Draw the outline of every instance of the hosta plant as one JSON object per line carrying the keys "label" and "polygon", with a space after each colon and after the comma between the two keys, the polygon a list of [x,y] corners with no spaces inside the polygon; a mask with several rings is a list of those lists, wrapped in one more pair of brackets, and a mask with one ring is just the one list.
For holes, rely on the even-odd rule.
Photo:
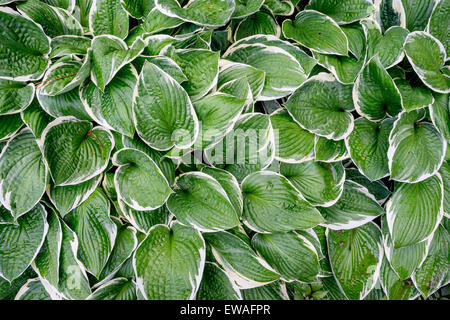
{"label": "hosta plant", "polygon": [[450,51],[449,24],[450,0],[190,0],[0,0],[0,299],[39,300],[123,299],[130,300],[155,299],[355,299],[441,299],[449,296],[450,166]]}

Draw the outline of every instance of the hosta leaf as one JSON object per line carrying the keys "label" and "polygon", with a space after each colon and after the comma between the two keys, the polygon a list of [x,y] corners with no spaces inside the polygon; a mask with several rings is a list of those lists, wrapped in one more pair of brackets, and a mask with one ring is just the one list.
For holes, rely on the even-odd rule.
{"label": "hosta leaf", "polygon": [[145,18],[154,7],[154,2],[153,0],[149,1],[145,0],[120,0],[120,2],[125,10],[133,17],[138,19],[143,18]]}
{"label": "hosta leaf", "polygon": [[205,49],[183,49],[174,51],[170,56],[179,66],[187,78],[189,80],[182,85],[193,101],[202,97],[208,93],[216,84],[219,70],[219,53],[209,51]]}
{"label": "hosta leaf", "polygon": [[370,222],[355,229],[339,231],[329,230],[327,234],[328,251],[330,260],[334,275],[340,287],[347,298],[353,300],[362,299],[374,288],[379,277],[383,254],[381,239],[381,233],[378,227],[374,223]]}
{"label": "hosta leaf", "polygon": [[105,266],[102,270],[100,275],[98,278],[103,281],[108,280],[113,277],[119,270],[126,260],[131,257],[138,244],[138,240],[136,236],[136,231],[133,227],[129,226],[123,226],[119,228],[118,227],[117,236],[115,240],[114,247]]}
{"label": "hosta leaf", "polygon": [[266,284],[277,280],[280,276],[261,258],[255,253],[247,242],[237,236],[227,232],[218,232],[214,233],[205,233],[204,236],[206,241],[211,245],[213,254],[218,263],[222,266],[230,278],[234,280],[237,285],[240,289],[247,289],[262,286]]}
{"label": "hosta leaf", "polygon": [[[80,12],[80,16],[79,18],[82,25],[87,31],[89,28],[89,15],[92,5],[94,1],[90,0],[75,0]],[[74,0],[69,0],[72,1]]]}
{"label": "hosta leaf", "polygon": [[281,31],[275,20],[270,14],[263,12],[258,12],[249,16],[239,23],[236,29],[234,37],[235,41],[251,36],[264,34],[269,35],[280,35]]}
{"label": "hosta leaf", "polygon": [[416,110],[406,113],[402,113],[395,122],[389,138],[388,163],[391,176],[393,180],[412,183],[421,181],[431,176],[436,173],[441,165],[445,155],[446,147],[445,141],[437,129],[431,123],[420,121],[424,115],[423,110]]}
{"label": "hosta leaf", "polygon": [[357,21],[362,18],[366,17],[375,11],[371,1],[365,0],[349,0],[345,1],[327,0],[312,0],[306,8],[318,11],[325,14],[333,19],[338,23],[349,23]]}
{"label": "hosta leaf", "polygon": [[439,225],[435,232],[426,258],[419,269],[413,274],[412,279],[416,287],[424,297],[428,297],[438,289],[447,275],[449,268],[449,245],[450,237],[446,229],[441,225]]}
{"label": "hosta leaf", "polygon": [[165,205],[157,209],[148,211],[138,211],[133,209],[125,204],[123,200],[119,199],[118,204],[121,212],[127,221],[134,227],[139,231],[146,234],[154,225],[161,224],[169,224],[170,213]]}
{"label": "hosta leaf", "polygon": [[120,132],[122,134],[133,137],[135,129],[132,118],[132,100],[134,88],[136,84],[138,76],[136,70],[130,65],[126,65],[121,69],[105,88],[103,92],[91,82],[81,89],[80,95],[87,113],[99,124],[106,128]]}
{"label": "hosta leaf", "polygon": [[298,163],[312,159],[314,155],[314,151],[315,135],[304,129],[297,123],[292,118],[287,111],[283,109],[279,109],[270,115],[271,123],[273,127],[275,136],[276,153],[275,158],[278,160],[289,163]]}
{"label": "hosta leaf", "polygon": [[50,96],[41,94],[40,90],[37,91],[36,96],[38,101],[41,106],[47,113],[56,118],[61,117],[68,116],[72,116],[80,120],[92,120],[86,111],[80,98],[79,93],[79,88],[76,88],[66,93],[60,94],[54,96]]}
{"label": "hosta leaf", "polygon": [[382,217],[381,222],[385,255],[393,271],[403,280],[410,278],[414,272],[423,262],[428,252],[431,239],[427,239],[421,242],[407,246],[398,248],[394,247],[389,230],[386,215]]}
{"label": "hosta leaf", "polygon": [[444,213],[448,216],[446,217],[450,216],[450,165],[449,161],[444,161],[439,171],[443,181],[444,193],[444,204],[443,202],[444,209]]}
{"label": "hosta leaf", "polygon": [[179,299],[193,299],[198,289],[203,272],[205,261],[205,243],[200,233],[193,228],[184,226],[175,221],[170,228],[163,225],[157,225],[150,230],[147,236],[135,252],[133,264],[135,270],[137,287],[144,297],[151,300],[156,299],[162,300]]}
{"label": "hosta leaf", "polygon": [[46,221],[47,214],[44,208],[41,204],[37,204],[32,210],[18,219],[16,224],[0,224],[0,240],[2,244],[0,248],[0,277],[10,282],[20,276],[30,265],[38,253],[43,243],[48,230],[48,225]]}
{"label": "hosta leaf", "polygon": [[104,284],[94,291],[91,295],[86,298],[86,300],[136,300],[136,286],[134,282],[125,278],[116,278]]}
{"label": "hosta leaf", "polygon": [[235,0],[235,9],[232,16],[234,19],[241,18],[245,17],[257,12],[264,3],[264,0]]}
{"label": "hosta leaf", "polygon": [[338,141],[325,138],[324,137],[316,136],[314,149],[315,155],[315,160],[317,161],[330,162],[334,162],[341,161],[345,159],[349,158],[349,154],[345,144],[345,140],[338,140]]}
{"label": "hosta leaf", "polygon": [[429,34],[424,32],[417,31],[410,33],[407,37],[404,45],[404,49],[407,57],[414,70],[426,86],[437,92],[444,93],[450,92],[450,76],[443,73],[444,66],[447,59],[445,49],[440,41]]}
{"label": "hosta leaf", "polygon": [[399,63],[404,58],[403,45],[405,40],[409,32],[407,29],[396,26],[390,27],[383,35],[381,28],[378,23],[370,19],[366,19],[361,21],[367,40],[367,55],[366,59],[368,60],[375,56],[378,56],[380,62],[383,67],[387,69]]}
{"label": "hosta leaf", "polygon": [[208,95],[193,103],[193,106],[196,113],[201,124],[201,131],[199,136],[201,140],[199,144],[200,148],[205,148],[218,142],[232,129],[234,124],[238,119],[244,108],[246,100],[237,98],[227,94],[217,92],[210,95]]}
{"label": "hosta leaf", "polygon": [[218,181],[212,177],[204,173],[198,172],[190,172],[180,176],[176,182],[177,187],[174,194],[170,196],[167,205],[170,212],[174,214],[181,223],[191,225],[202,231],[218,231],[233,228],[239,224],[238,215],[230,201],[225,191]]}
{"label": "hosta leaf", "polygon": [[416,183],[396,183],[394,192],[390,200],[386,205],[387,219],[390,234],[395,248],[403,247],[418,243],[429,237],[437,227],[441,220],[443,215],[443,183],[439,173],[427,179]]}
{"label": "hosta leaf", "polygon": [[323,222],[323,219],[318,211],[307,202],[303,200],[299,193],[285,177],[273,172],[265,171],[261,171],[247,176],[242,183],[242,188],[244,203],[243,221],[247,226],[255,231],[264,233],[271,232],[282,232],[299,229],[307,229],[315,226]]}
{"label": "hosta leaf", "polygon": [[295,57],[285,50],[276,46],[263,44],[259,43],[249,44],[244,43],[230,48],[223,57],[234,62],[246,64],[265,72],[265,81],[263,90],[257,99],[263,101],[272,100],[284,97],[290,94],[302,84],[306,80],[306,76],[302,67]]}
{"label": "hosta leaf", "polygon": [[1,55],[0,62],[2,68],[0,71],[0,76],[4,79],[21,81],[36,80],[40,79],[48,66],[49,62],[47,55],[50,51],[50,39],[46,36],[41,27],[30,20],[23,17],[8,7],[2,7],[0,10],[0,37],[2,40],[0,43],[0,51]]}
{"label": "hosta leaf", "polygon": [[100,189],[96,189],[82,204],[66,215],[64,219],[69,227],[74,231],[78,238],[79,243],[78,256],[81,261],[86,267],[87,270],[97,278],[101,271],[105,265],[112,250],[117,233],[117,227],[111,219],[109,215],[110,209],[110,205],[105,193]]}
{"label": "hosta leaf", "polygon": [[70,12],[72,12],[73,11],[76,4],[80,6],[80,1],[72,0],[44,0],[42,1],[50,5],[68,10]]}
{"label": "hosta leaf", "polygon": [[53,38],[51,42],[51,49],[50,57],[53,58],[64,56],[71,54],[87,55],[86,54],[91,45],[91,39],[87,37],[74,35],[62,35]]}
{"label": "hosta leaf", "polygon": [[107,85],[121,68],[136,58],[143,50],[146,44],[139,37],[129,48],[120,38],[109,35],[102,35],[100,36],[96,36],[92,41],[92,63],[91,78],[95,85],[103,91]]}
{"label": "hosta leaf", "polygon": [[68,298],[78,300],[84,300],[91,292],[91,291],[86,271],[82,263],[77,259],[77,253],[79,246],[77,235],[63,222],[61,222],[62,232],[62,241],[60,259],[60,265],[59,270],[60,276],[58,288],[61,293]]}
{"label": "hosta leaf", "polygon": [[314,282],[317,278],[319,271],[319,264],[318,255],[313,245],[303,236],[295,232],[290,232],[286,233],[256,234],[252,239],[252,245],[263,257],[268,263],[272,267],[287,281],[295,280],[303,282]]}
{"label": "hosta leaf", "polygon": [[432,105],[434,101],[433,95],[429,89],[423,86],[413,86],[406,80],[397,79],[399,80],[395,80],[395,84],[399,90],[402,97],[403,106],[406,111],[410,111],[413,110],[418,109]]}
{"label": "hosta leaf", "polygon": [[172,191],[165,177],[155,162],[147,155],[144,152],[134,149],[125,148],[118,151],[113,158],[113,163],[119,167],[114,176],[114,183],[119,196],[125,203],[134,209],[142,211],[149,210],[153,210],[161,206],[165,203]]}
{"label": "hosta leaf", "polygon": [[398,89],[392,79],[376,57],[370,60],[364,68],[358,77],[353,88],[353,96],[355,108],[359,114],[372,121],[379,121],[388,116],[395,116],[402,111],[402,98]]}
{"label": "hosta leaf", "polygon": [[160,68],[153,64],[146,62],[141,72],[135,92],[133,107],[133,115],[135,122],[137,132],[142,139],[153,148],[159,150],[167,150],[175,146],[179,148],[187,148],[193,144],[197,137],[199,130],[197,116],[187,93],[176,81]]}
{"label": "hosta leaf", "polygon": [[280,281],[276,281],[259,287],[242,290],[241,291],[244,300],[289,300],[289,297],[287,295],[286,288],[284,282]]}
{"label": "hosta leaf", "polygon": [[[112,35],[122,39],[126,38],[128,34],[129,24],[129,20],[127,12],[123,8],[121,4],[121,0],[93,0],[93,4],[91,7],[89,15],[89,27],[94,36],[103,35]],[[147,1],[151,3],[153,1]]]}
{"label": "hosta leaf", "polygon": [[244,104],[244,108],[242,113],[254,112],[254,106],[255,102],[254,101],[253,96],[250,85],[245,77],[239,78],[226,83],[217,90],[223,93],[229,94],[237,98],[243,99],[245,100]]}
{"label": "hosta leaf", "polygon": [[380,181],[371,181],[366,177],[360,173],[357,169],[350,168],[346,170],[346,179],[353,181],[367,188],[367,189],[375,198],[382,205],[390,195],[391,193],[387,187]]}
{"label": "hosta leaf", "polygon": [[176,81],[181,84],[183,82],[188,80],[181,69],[171,58],[164,56],[158,56],[154,57],[147,57],[144,59],[154,64],[167,73]]}
{"label": "hosta leaf", "polygon": [[12,212],[13,217],[16,219],[30,210],[39,202],[44,192],[47,179],[47,169],[43,159],[42,154],[32,132],[28,129],[24,129],[7,143],[0,155],[0,201],[8,210]]}
{"label": "hosta leaf", "polygon": [[433,123],[438,130],[446,140],[446,141],[450,141],[450,94],[434,94],[434,98],[435,100],[433,104],[429,108],[431,118]]}
{"label": "hosta leaf", "polygon": [[419,293],[418,292],[411,280],[402,280],[394,271],[389,264],[388,260],[384,257],[380,272],[380,281],[388,300],[408,300],[416,298]]}
{"label": "hosta leaf", "polygon": [[[10,138],[14,136],[22,126],[23,124],[20,114],[13,114],[9,115],[0,115],[0,123],[2,124],[0,127],[0,141],[5,141]],[[0,146],[0,151],[2,147],[3,146]]]}
{"label": "hosta leaf", "polygon": [[428,30],[430,34],[437,38],[444,46],[446,51],[447,56],[450,56],[450,39],[448,29],[448,17],[450,10],[450,2],[447,0],[440,1],[435,1],[435,5],[432,13],[428,23]]}
{"label": "hosta leaf", "polygon": [[187,22],[190,22],[199,25],[211,27],[219,27],[226,24],[229,20],[235,8],[235,2],[232,0],[196,0],[190,1],[186,6],[181,6],[178,0],[155,0],[155,5],[157,9],[166,15],[179,18]]}
{"label": "hosta leaf", "polygon": [[0,115],[12,114],[17,113],[23,110],[30,105],[33,99],[35,91],[35,86],[31,83],[27,84],[27,83],[9,80],[0,79]]}
{"label": "hosta leaf", "polygon": [[20,13],[34,21],[42,27],[46,35],[52,38],[62,35],[82,35],[82,27],[78,20],[67,11],[63,9],[49,5],[41,1],[35,0],[28,0],[28,1],[20,3],[17,7]]}
{"label": "hosta leaf", "polygon": [[17,294],[15,298],[15,300],[51,300],[50,296],[47,292],[42,283],[38,278],[34,278],[36,279],[29,279],[26,284],[23,285]]}
{"label": "hosta leaf", "polygon": [[353,128],[353,117],[349,111],[354,110],[351,91],[351,86],[343,85],[336,81],[331,74],[322,73],[312,77],[299,88],[294,93],[287,101],[284,105],[293,118],[305,129],[320,136],[335,140],[341,140],[350,134]]}
{"label": "hosta leaf", "polygon": [[406,21],[406,28],[412,31],[420,30],[424,30],[427,25],[428,21],[433,9],[435,2],[434,0],[401,0],[402,5],[404,10]]}
{"label": "hosta leaf", "polygon": [[88,180],[96,176],[100,173],[107,167],[110,154],[114,146],[113,138],[110,132],[100,127],[92,128],[91,122],[78,120],[68,117],[63,117],[55,120],[47,126],[42,135],[43,153],[48,164],[50,173],[56,186],[79,184]]}
{"label": "hosta leaf", "polygon": [[238,214],[238,216],[241,216],[243,209],[243,200],[241,190],[239,184],[234,176],[230,173],[224,170],[217,168],[208,167],[204,167],[201,171],[217,180],[222,187],[225,191],[229,199],[235,210]]}
{"label": "hosta leaf", "polygon": [[325,219],[324,225],[333,230],[352,229],[361,226],[374,219],[385,212],[372,194],[370,194],[366,187],[352,181],[345,181],[343,191],[338,201],[333,205],[329,207],[319,207],[318,209]]}
{"label": "hosta leaf", "polygon": [[[43,131],[50,122],[54,120],[54,118],[42,109],[37,100],[35,99],[30,106],[25,109],[25,110],[21,112],[21,119],[32,132],[36,139],[40,139],[41,135]],[[11,122],[14,123],[14,121]]]}
{"label": "hosta leaf", "polygon": [[51,201],[61,216],[64,217],[68,213],[73,210],[86,200],[95,190],[99,184],[102,178],[102,175],[99,175],[79,184],[63,186],[56,186],[51,181],[47,188],[47,193]]}
{"label": "hosta leaf", "polygon": [[280,168],[280,173],[288,179],[307,201],[314,205],[327,206],[333,205],[340,197],[343,189],[345,178],[345,170],[341,163],[328,163],[312,161],[308,161],[297,164],[293,164],[281,163]]}
{"label": "hosta leaf", "polygon": [[286,20],[283,22],[282,27],[283,33],[286,38],[292,39],[315,52],[327,54],[334,54],[346,56],[348,53],[348,40],[345,34],[335,21],[326,15],[313,10],[304,10],[297,14],[294,21]]}
{"label": "hosta leaf", "polygon": [[55,96],[59,94],[66,93],[79,86],[89,75],[91,64],[89,56],[88,55],[83,63],[74,60],[72,61],[59,62],[52,65],[47,71],[43,79],[42,84],[39,89],[39,93],[43,95]]}
{"label": "hosta leaf", "polygon": [[355,126],[353,131],[348,137],[346,141],[348,150],[353,161],[360,171],[368,178],[373,181],[377,180],[389,175],[387,152],[389,145],[389,136],[393,126],[394,119],[389,118],[377,123],[372,122],[364,118],[360,118],[355,121]]}
{"label": "hosta leaf", "polygon": [[265,4],[274,15],[277,15],[288,16],[292,15],[295,9],[295,8],[291,0],[265,0]]}
{"label": "hosta leaf", "polygon": [[242,300],[241,292],[236,286],[234,282],[216,263],[206,262],[202,278],[202,281],[199,287],[198,292],[196,298],[198,300]]}
{"label": "hosta leaf", "polygon": [[41,248],[32,265],[44,285],[52,298],[56,295],[57,297],[59,278],[60,257],[62,242],[62,230],[60,221],[55,212],[53,212],[49,215],[48,222],[49,226],[47,234]]}

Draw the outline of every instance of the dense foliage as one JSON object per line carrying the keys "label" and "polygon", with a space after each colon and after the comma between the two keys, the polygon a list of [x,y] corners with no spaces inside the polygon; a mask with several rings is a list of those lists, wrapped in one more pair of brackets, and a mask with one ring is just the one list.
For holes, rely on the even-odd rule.
{"label": "dense foliage", "polygon": [[450,0],[26,0],[0,0],[0,299],[438,299],[449,295],[450,167],[450,63]]}

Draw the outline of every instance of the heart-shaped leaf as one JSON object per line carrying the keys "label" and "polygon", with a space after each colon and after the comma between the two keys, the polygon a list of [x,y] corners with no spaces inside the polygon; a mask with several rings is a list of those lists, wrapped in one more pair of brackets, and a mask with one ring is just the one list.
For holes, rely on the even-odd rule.
{"label": "heart-shaped leaf", "polygon": [[337,2],[332,0],[312,0],[306,8],[318,11],[325,14],[333,19],[338,23],[349,23],[357,21],[367,16],[375,11],[371,1],[365,0],[359,0],[341,1]]}
{"label": "heart-shaped leaf", "polygon": [[389,300],[411,300],[416,298],[419,293],[415,287],[411,280],[402,280],[394,271],[389,264],[388,260],[384,257],[380,273],[380,282],[386,295]]}
{"label": "heart-shaped leaf", "polygon": [[[124,9],[121,4],[121,0],[93,0],[93,4],[91,7],[89,15],[89,28],[94,36],[101,35],[112,35],[123,39],[127,37],[129,28],[129,20],[127,12]],[[147,2],[151,3],[154,1],[149,1]]]}
{"label": "heart-shaped leaf", "polygon": [[241,293],[234,282],[216,263],[206,262],[203,274],[202,279],[196,298],[198,300],[242,300]]}
{"label": "heart-shaped leaf", "polygon": [[17,113],[23,110],[30,105],[33,99],[35,91],[35,86],[31,83],[20,82],[16,81],[0,79],[0,115],[5,115]]}

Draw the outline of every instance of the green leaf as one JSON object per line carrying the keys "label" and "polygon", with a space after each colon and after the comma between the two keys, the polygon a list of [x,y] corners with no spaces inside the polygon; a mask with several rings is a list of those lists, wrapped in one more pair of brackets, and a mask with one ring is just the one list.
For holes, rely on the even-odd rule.
{"label": "green leaf", "polygon": [[29,279],[21,288],[17,294],[15,298],[15,300],[51,300],[50,296],[47,292],[41,281],[37,278],[33,279]]}
{"label": "green leaf", "polygon": [[94,36],[105,35],[112,35],[122,39],[127,38],[129,27],[129,20],[127,12],[123,8],[121,4],[121,0],[94,0],[89,15],[89,28]]}
{"label": "green leaf", "polygon": [[[21,118],[26,125],[32,132],[36,139],[40,139],[42,133],[45,128],[54,118],[42,109],[37,100],[35,99],[30,106],[25,109],[25,110],[21,112]],[[11,121],[11,125],[15,123],[15,121]]]}
{"label": "green leaf", "polygon": [[449,268],[449,245],[450,237],[447,231],[440,223],[435,232],[426,258],[419,269],[413,274],[412,279],[416,287],[424,297],[428,297],[440,288],[447,275]]}
{"label": "green leaf", "polygon": [[17,219],[17,224],[0,224],[0,240],[2,244],[0,251],[0,277],[10,282],[19,277],[30,265],[38,253],[43,243],[49,227],[46,221],[47,214],[44,208],[41,204],[37,204],[31,211]]}
{"label": "green leaf", "polygon": [[35,91],[35,86],[31,83],[20,82],[16,81],[0,79],[0,115],[5,115],[17,113],[23,110],[29,106],[33,99]]}
{"label": "green leaf", "polygon": [[315,161],[332,162],[336,162],[344,160],[349,158],[349,154],[345,144],[345,140],[338,140],[338,141],[325,138],[324,137],[316,136],[314,149],[315,155]]}
{"label": "green leaf", "polygon": [[365,0],[349,0],[345,1],[323,0],[312,0],[306,7],[306,9],[310,9],[318,11],[325,14],[333,19],[338,23],[342,24],[354,22],[366,17],[375,11],[371,1]]}
{"label": "green leaf", "polygon": [[146,57],[142,59],[144,59],[159,67],[159,68],[163,70],[167,73],[176,81],[181,84],[183,82],[188,80],[181,69],[171,58],[164,56],[155,56],[153,57]]}
{"label": "green leaf", "polygon": [[428,21],[433,9],[435,2],[434,0],[401,0],[405,16],[406,22],[406,28],[412,31],[420,30],[424,30],[427,25]]}
{"label": "green leaf", "polygon": [[191,225],[199,230],[209,232],[225,230],[235,227],[239,224],[238,215],[230,201],[225,191],[218,181],[212,177],[204,173],[198,172],[190,172],[180,176],[176,182],[176,186],[175,193],[171,195],[167,203],[169,211],[174,214],[181,223]]}
{"label": "green leaf", "polygon": [[129,223],[139,231],[143,233],[147,234],[151,227],[158,224],[168,224],[170,216],[170,213],[165,205],[155,210],[145,211],[138,211],[133,209],[125,204],[123,200],[119,199],[118,205],[123,216]]}
{"label": "green leaf", "polygon": [[223,57],[228,60],[239,63],[246,64],[265,72],[265,81],[263,90],[256,100],[267,101],[284,97],[290,94],[302,84],[306,80],[306,76],[304,70],[296,58],[286,50],[276,46],[259,43],[248,44],[240,42],[230,47]]}
{"label": "green leaf", "polygon": [[235,0],[235,9],[232,16],[234,19],[243,18],[258,12],[263,4],[264,4],[264,0]]}
{"label": "green leaf", "polygon": [[255,231],[262,233],[273,232],[284,232],[299,229],[307,229],[316,226],[324,221],[318,210],[311,206],[308,202],[304,201],[300,194],[290,182],[285,177],[273,172],[267,171],[260,171],[247,176],[242,183],[242,190],[244,202],[243,222],[250,228]]}
{"label": "green leaf", "polygon": [[234,36],[235,41],[251,36],[264,34],[268,35],[272,35],[279,36],[281,32],[280,28],[277,24],[275,20],[270,14],[263,12],[257,12],[247,17],[239,23],[236,29]]}
{"label": "green leaf", "polygon": [[161,206],[165,203],[172,191],[165,177],[153,159],[140,150],[124,148],[114,154],[113,159],[113,164],[119,167],[115,172],[114,181],[119,198],[123,200],[126,204],[136,210],[143,211],[153,210]]}
{"label": "green leaf", "polygon": [[22,81],[36,80],[40,79],[48,66],[50,62],[47,57],[50,52],[50,39],[46,36],[41,27],[30,20],[23,17],[8,7],[2,7],[0,10],[0,38],[2,39],[0,43],[0,51],[1,55],[0,62],[2,66],[2,70],[0,70],[0,76],[4,79]]}
{"label": "green leaf", "polygon": [[67,11],[63,9],[49,5],[41,1],[35,0],[28,0],[17,5],[18,11],[24,16],[32,20],[42,27],[45,34],[52,38],[62,35],[76,35],[81,36],[83,31],[82,27],[78,20]]}
{"label": "green leaf", "polygon": [[265,0],[265,4],[274,15],[291,16],[294,12],[295,8],[291,0]]}
{"label": "green leaf", "polygon": [[386,205],[387,219],[390,234],[395,248],[403,247],[418,243],[431,236],[443,217],[443,185],[442,178],[437,174],[420,182],[414,183],[396,183],[394,192],[390,200]]}
{"label": "green leaf", "polygon": [[388,161],[391,179],[398,181],[412,183],[421,181],[431,176],[438,171],[444,159],[446,148],[446,144],[444,139],[436,128],[430,123],[421,121],[424,116],[423,110],[414,110],[407,113],[402,113],[395,122],[389,138]]}
{"label": "green leaf", "polygon": [[282,27],[283,33],[285,37],[291,39],[312,50],[319,53],[340,55],[344,56],[348,56],[348,40],[345,34],[333,19],[319,12],[312,10],[304,10],[297,14],[294,21],[287,20],[283,21]]}
{"label": "green leaf", "polygon": [[153,148],[159,150],[167,150],[175,146],[182,149],[190,147],[194,142],[198,136],[199,126],[196,114],[188,95],[184,89],[171,77],[156,65],[146,62],[139,77],[137,87],[134,94],[133,113],[137,132],[144,141]]}
{"label": "green leaf", "polygon": [[201,282],[198,291],[196,298],[198,300],[242,300],[241,292],[236,286],[234,282],[216,263],[206,262]]}
{"label": "green leaf", "polygon": [[446,141],[450,141],[450,94],[434,94],[434,98],[435,100],[433,104],[429,108],[431,118],[433,123],[438,130],[446,140]]}
{"label": "green leaf", "polygon": [[446,93],[450,92],[450,77],[444,73],[445,67],[445,62],[447,59],[445,49],[441,42],[429,34],[421,31],[417,31],[409,34],[406,39],[404,46],[404,49],[407,57],[414,70],[425,85],[434,91],[442,93]]}
{"label": "green leaf", "polygon": [[400,1],[394,0],[384,0],[374,3],[376,9],[375,16],[376,19],[379,23],[384,33],[388,29],[393,26],[401,26],[399,25],[405,26],[405,17],[404,10],[403,6]]}
{"label": "green leaf", "polygon": [[350,85],[343,85],[335,80],[331,74],[321,73],[308,79],[301,87],[297,89],[284,105],[295,121],[299,123],[301,127],[317,135],[322,136],[328,139],[339,140],[343,139],[349,135],[353,128],[353,115],[349,112],[354,109]]}
{"label": "green leaf", "polygon": [[186,6],[181,6],[178,0],[155,0],[155,7],[164,14],[171,17],[176,17],[185,21],[199,25],[210,27],[219,27],[225,25],[231,17],[235,8],[235,2],[232,0],[196,0],[190,1]]}
{"label": "green leaf", "polygon": [[406,80],[397,79],[399,80],[395,80],[395,86],[399,89],[402,99],[404,109],[408,112],[412,110],[418,109],[430,106],[434,103],[434,99],[432,94],[430,90],[423,86],[413,86]]}
{"label": "green leaf", "polygon": [[134,282],[125,278],[116,278],[102,285],[86,298],[86,300],[137,300],[136,286]]}
{"label": "green leaf", "polygon": [[448,218],[449,215],[450,217],[450,166],[449,161],[444,161],[439,171],[443,181],[444,195],[444,205],[443,203],[444,208],[444,212]]}
{"label": "green leaf", "polygon": [[4,148],[0,156],[0,201],[12,214],[15,220],[36,206],[45,191],[47,176],[47,168],[44,162],[41,151],[32,132],[28,129],[24,129],[11,139]]}
{"label": "green leaf", "polygon": [[303,236],[295,232],[289,232],[287,233],[255,234],[252,239],[252,246],[258,251],[271,267],[272,267],[281,275],[283,280],[290,281],[294,280],[304,282],[316,282],[319,271],[319,264],[318,255],[312,243]]}
{"label": "green leaf", "polygon": [[384,257],[380,272],[380,281],[388,300],[412,300],[416,298],[419,294],[417,290],[411,280],[402,280],[394,271],[389,264],[388,260]]}
{"label": "green leaf", "polygon": [[347,298],[353,300],[357,300],[364,299],[375,286],[378,280],[383,256],[381,233],[378,227],[374,223],[370,222],[355,229],[341,231],[327,230],[327,239],[329,256],[334,275],[341,289]]}
{"label": "green leaf", "polygon": [[137,81],[138,75],[136,71],[132,65],[125,65],[114,77],[105,88],[103,92],[91,82],[80,89],[80,96],[87,112],[97,123],[110,130],[114,130],[129,137],[133,137],[135,129],[132,118],[132,111],[130,107],[132,104],[133,92]]}
{"label": "green leaf", "polygon": [[120,2],[125,10],[133,17],[137,19],[145,18],[154,7],[154,2],[153,0],[147,1],[149,0],[120,0]]}
{"label": "green leaf", "polygon": [[67,298],[77,300],[83,300],[91,294],[90,284],[89,283],[85,268],[82,263],[78,260],[77,255],[78,248],[79,248],[77,235],[62,221],[61,223],[62,231],[62,235],[59,273],[60,273],[59,285],[58,287],[60,292]]}
{"label": "green leaf", "polygon": [[77,207],[87,199],[95,190],[99,184],[102,178],[102,174],[99,175],[79,184],[62,186],[56,186],[51,182],[47,186],[47,192],[48,196],[60,215],[64,218],[64,216]]}
{"label": "green leaf", "polygon": [[53,38],[51,42],[51,50],[50,57],[53,58],[60,57],[72,54],[86,55],[88,50],[91,45],[91,39],[87,37],[74,35],[62,35]]}
{"label": "green leaf", "polygon": [[100,189],[96,189],[82,204],[66,215],[64,219],[69,227],[74,231],[77,236],[79,241],[78,256],[80,260],[86,267],[89,272],[97,278],[101,271],[106,264],[113,247],[117,233],[117,227],[111,219],[109,215],[110,209],[110,205],[105,193]]}
{"label": "green leaf", "polygon": [[[0,127],[0,141],[5,141],[9,139],[15,135],[23,125],[23,122],[20,115],[18,114],[12,114],[10,115],[0,115],[0,121],[2,124]],[[0,145],[0,150],[2,149],[2,145]]]}
{"label": "green leaf", "polygon": [[342,193],[345,179],[345,170],[341,163],[328,163],[312,161],[307,161],[302,163],[296,164],[281,163],[280,168],[280,173],[287,178],[308,202],[316,206],[318,205],[327,207],[333,205],[338,200]]}
{"label": "green leaf", "polygon": [[120,38],[109,35],[101,35],[95,37],[92,41],[92,62],[91,79],[98,88],[103,91],[107,85],[121,68],[135,59],[143,50],[146,44],[139,37],[129,48]]}
{"label": "green leaf", "polygon": [[206,241],[211,245],[213,254],[218,263],[222,266],[230,278],[234,280],[239,289],[247,289],[265,285],[266,284],[278,280],[280,276],[258,255],[252,249],[248,243],[239,237],[228,232],[217,232],[213,233],[205,233],[204,236]]}
{"label": "green leaf", "polygon": [[421,242],[407,246],[398,248],[395,248],[389,231],[386,215],[384,215],[381,220],[381,224],[383,236],[383,242],[385,255],[393,271],[397,274],[400,279],[404,280],[410,278],[414,272],[423,262],[427,255],[431,239],[431,237]]}
{"label": "green leaf", "polygon": [[310,160],[314,157],[314,151],[315,135],[304,129],[297,123],[292,118],[287,111],[283,109],[279,109],[270,115],[270,119],[274,130],[276,151],[275,159],[283,162],[292,163],[298,163]]}
{"label": "green leaf", "polygon": [[346,171],[346,179],[353,181],[367,188],[367,189],[375,198],[382,205],[389,197],[391,193],[387,187],[380,181],[371,181],[361,173],[358,169],[348,168]]}
{"label": "green leaf", "polygon": [[450,11],[450,2],[447,0],[441,1],[435,1],[435,5],[428,23],[427,29],[429,33],[435,37],[444,45],[446,52],[447,56],[450,56],[450,38],[448,32],[448,14]]}
{"label": "green leaf", "polygon": [[355,107],[358,113],[363,116],[372,121],[379,121],[383,119],[387,116],[395,116],[402,111],[402,98],[399,91],[394,82],[387,72],[383,67],[377,57],[370,60],[357,78],[353,90],[353,98]]}
{"label": "green leaf", "polygon": [[287,295],[286,288],[284,282],[280,281],[276,281],[259,287],[242,290],[241,291],[244,300],[289,300],[289,297]]}
{"label": "green leaf", "polygon": [[193,299],[198,289],[203,272],[205,261],[205,243],[200,233],[193,228],[184,226],[175,221],[170,228],[163,225],[157,225],[153,227],[135,252],[133,264],[136,275],[136,282],[138,289],[146,299],[171,300]]}
{"label": "green leaf", "polygon": [[355,121],[355,126],[353,131],[348,137],[346,141],[348,150],[353,161],[359,170],[368,178],[372,181],[378,180],[388,175],[389,175],[387,152],[389,145],[389,136],[393,126],[394,119],[390,118],[378,123],[372,122],[364,118],[360,118]]}
{"label": "green leaf", "polygon": [[51,176],[56,186],[71,185],[82,183],[98,175],[106,169],[111,151],[114,146],[114,141],[110,132],[100,127],[93,128],[91,122],[78,120],[70,117],[62,117],[55,120],[48,125],[42,134],[42,141],[43,153],[48,164]]}

